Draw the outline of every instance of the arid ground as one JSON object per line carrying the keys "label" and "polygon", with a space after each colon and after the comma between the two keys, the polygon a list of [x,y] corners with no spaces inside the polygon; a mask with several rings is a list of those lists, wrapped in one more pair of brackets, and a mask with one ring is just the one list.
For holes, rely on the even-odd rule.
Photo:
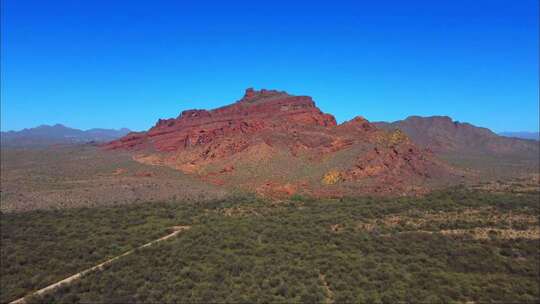
{"label": "arid ground", "polygon": [[175,170],[165,167],[144,165],[132,160],[132,155],[124,152],[104,152],[101,148],[91,145],[70,145],[32,149],[1,149],[1,207],[2,212],[18,212],[39,209],[89,207],[124,204],[140,202],[179,201],[192,200],[201,201],[224,197],[225,190],[200,181]]}

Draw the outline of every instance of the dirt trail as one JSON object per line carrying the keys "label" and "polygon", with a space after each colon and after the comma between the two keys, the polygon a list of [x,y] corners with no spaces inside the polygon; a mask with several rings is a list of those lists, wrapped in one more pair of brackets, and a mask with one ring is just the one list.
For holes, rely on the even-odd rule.
{"label": "dirt trail", "polygon": [[323,288],[325,292],[325,304],[330,304],[334,303],[334,294],[332,290],[330,288],[328,282],[327,282],[324,274],[320,273],[319,274],[319,278],[322,284],[323,284]]}
{"label": "dirt trail", "polygon": [[31,293],[22,298],[10,302],[10,304],[22,304],[26,303],[25,298],[32,296],[40,296],[44,294],[52,291],[59,287],[64,286],[73,282],[79,279],[83,276],[93,271],[98,271],[103,270],[103,267],[112,263],[122,257],[132,254],[135,250],[147,247],[152,245],[158,242],[166,240],[174,236],[183,231],[192,228],[189,226],[172,226],[173,232],[169,234],[158,239],[152,241],[141,246],[137,248],[126,252],[120,255],[110,259],[97,265],[82,271],[58,282],[50,285],[39,290]]}

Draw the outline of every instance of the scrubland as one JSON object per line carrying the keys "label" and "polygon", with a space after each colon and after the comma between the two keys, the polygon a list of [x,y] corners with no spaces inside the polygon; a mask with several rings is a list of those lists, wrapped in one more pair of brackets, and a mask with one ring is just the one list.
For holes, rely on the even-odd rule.
{"label": "scrubland", "polygon": [[379,198],[364,197],[322,200],[297,196],[284,200],[268,200],[249,195],[239,195],[203,202],[164,202],[40,211],[2,214],[2,302],[7,302],[166,234],[172,226],[183,225],[192,227],[171,239],[140,250],[115,262],[104,270],[90,273],[78,281],[41,298],[29,297],[29,303],[150,303],[269,302],[339,303],[348,302],[373,303],[419,302],[439,303],[470,302],[536,303],[540,298],[540,247],[538,220],[540,210],[538,189],[514,193],[457,187],[431,193],[423,197]]}

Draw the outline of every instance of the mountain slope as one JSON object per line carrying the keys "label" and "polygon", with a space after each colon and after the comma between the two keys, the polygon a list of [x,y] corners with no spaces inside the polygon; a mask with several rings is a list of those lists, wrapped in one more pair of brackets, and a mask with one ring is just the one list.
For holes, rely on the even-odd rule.
{"label": "mountain slope", "polygon": [[437,153],[453,153],[476,154],[537,156],[539,149],[539,143],[534,141],[500,136],[488,129],[475,126],[468,123],[457,122],[446,116],[433,116],[429,117],[411,116],[404,120],[389,123],[385,122],[375,122],[374,124],[379,127],[388,130],[400,129],[408,135],[412,141],[419,145],[430,149]]}
{"label": "mountain slope", "polygon": [[16,131],[1,132],[1,144],[5,147],[32,147],[45,146],[57,144],[61,144],[82,143],[94,141],[97,142],[107,142],[124,136],[131,131],[127,129],[112,130],[114,129],[91,129],[85,131],[64,126],[60,124],[57,124],[52,126],[47,125],[43,125],[33,128]]}
{"label": "mountain slope", "polygon": [[280,194],[307,193],[325,196],[337,196],[361,193],[416,193],[424,191],[435,183],[446,182],[457,178],[454,170],[436,159],[430,152],[417,147],[401,132],[389,132],[380,130],[363,118],[359,117],[338,126],[334,117],[320,111],[309,96],[293,96],[281,91],[248,89],[243,97],[233,104],[212,110],[190,110],[182,112],[177,118],[159,120],[155,126],[146,132],[132,133],[118,140],[109,143],[104,147],[111,150],[122,149],[136,151],[134,159],[143,163],[168,166],[197,175],[210,182],[251,189],[260,193],[273,195]]}

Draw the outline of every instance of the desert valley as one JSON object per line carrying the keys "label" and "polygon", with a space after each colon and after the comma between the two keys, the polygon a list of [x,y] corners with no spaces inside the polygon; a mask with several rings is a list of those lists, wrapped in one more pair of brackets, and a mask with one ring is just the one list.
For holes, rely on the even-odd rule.
{"label": "desert valley", "polygon": [[539,1],[428,1],[422,0],[350,1],[254,1],[0,0],[0,304],[227,304],[246,303],[397,304],[540,304],[540,190]]}
{"label": "desert valley", "polygon": [[[2,302],[34,303],[49,302],[242,302],[246,301],[339,302],[357,301],[390,303],[415,299],[438,302],[531,301],[538,298],[539,186],[539,141],[499,136],[487,129],[453,121],[448,117],[412,117],[392,123],[372,122],[360,116],[339,125],[333,116],[322,112],[309,96],[294,96],[282,91],[249,89],[234,103],[212,110],[185,110],[177,118],[161,119],[148,131],[116,134],[116,139],[62,142],[35,138],[2,147],[1,195],[2,227]],[[51,285],[87,269],[83,276]],[[173,230],[171,238],[154,242]],[[101,266],[91,267],[115,257]]]}

